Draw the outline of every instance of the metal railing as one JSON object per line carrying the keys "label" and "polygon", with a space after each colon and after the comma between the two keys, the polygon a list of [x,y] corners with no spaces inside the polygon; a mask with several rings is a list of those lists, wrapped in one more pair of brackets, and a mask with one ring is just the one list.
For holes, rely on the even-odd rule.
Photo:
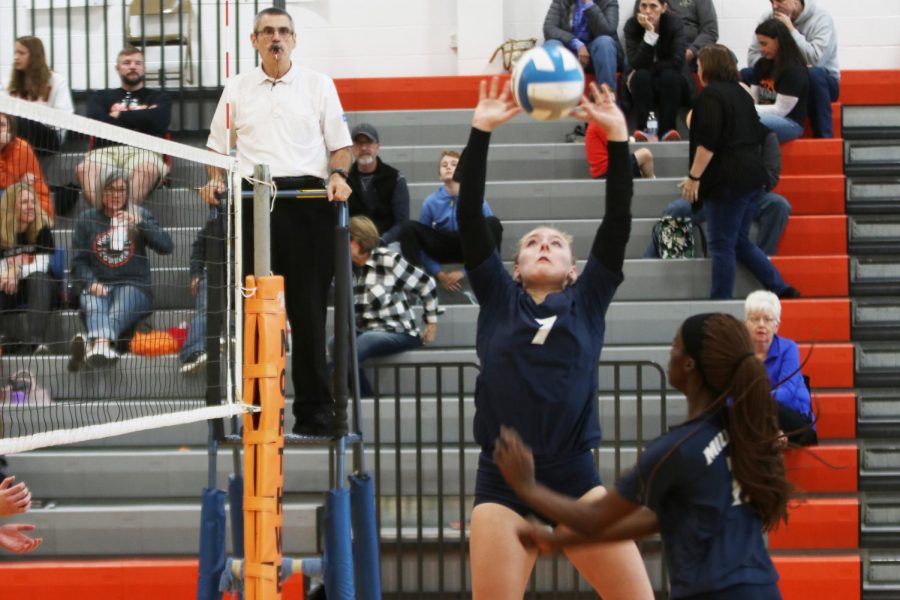
{"label": "metal railing", "polygon": [[[199,90],[219,89],[224,83],[226,39],[223,23],[225,0],[5,0],[0,3],[0,70],[5,88],[13,61],[14,39],[27,35],[37,36],[43,40],[47,62],[53,70],[65,76],[76,98],[83,96],[81,92],[118,86],[115,68],[116,54],[127,44],[145,49],[148,84],[183,94],[189,99],[195,98]],[[249,43],[255,12],[273,3],[254,1],[231,4],[234,41],[230,67],[232,74],[256,65],[259,58]]]}
{"label": "metal railing", "polygon": [[[480,449],[472,438],[473,395],[478,366],[472,363],[378,363],[369,370],[375,398],[363,408],[368,446],[374,453],[374,473],[376,481],[376,509],[381,539],[383,592],[385,598],[468,598],[471,577],[468,566],[468,519],[472,509],[475,473]],[[642,361],[599,363],[599,411],[605,439],[594,455],[604,483],[611,486],[620,473],[631,466],[648,441],[666,430],[668,414],[665,372],[658,364]],[[562,557],[541,557],[534,570],[528,594],[529,598],[569,598],[596,597],[592,589]],[[658,590],[667,590],[659,541],[651,541],[642,547],[654,587]]]}

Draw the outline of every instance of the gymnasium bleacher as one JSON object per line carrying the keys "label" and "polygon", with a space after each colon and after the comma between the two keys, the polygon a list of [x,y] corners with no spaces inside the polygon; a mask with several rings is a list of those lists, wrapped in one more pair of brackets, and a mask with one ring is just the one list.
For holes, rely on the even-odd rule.
{"label": "gymnasium bleacher", "polygon": [[[895,239],[877,226],[896,220],[899,170],[895,158],[900,141],[900,73],[851,71],[843,73],[841,103],[834,105],[842,140],[798,140],[783,147],[784,163],[779,190],[794,208],[774,263],[804,297],[785,301],[781,333],[799,342],[814,393],[820,446],[786,452],[790,478],[802,493],[787,524],[768,536],[785,600],[900,598],[900,498],[892,493],[900,482],[900,449],[889,439],[900,430],[900,412],[891,407],[900,368],[900,350],[878,333],[900,327],[896,301],[888,297],[900,287]],[[10,457],[10,471],[28,483],[39,504],[27,518],[47,534],[43,547],[28,561],[0,564],[6,592],[14,598],[114,598],[139,582],[148,595],[188,598],[195,589],[200,490],[206,480],[206,425],[196,424]],[[640,259],[657,215],[678,193],[676,185],[687,169],[687,142],[648,144],[654,154],[658,179],[635,181],[633,234],[626,254],[625,279],[610,310],[603,361],[651,361],[665,367],[673,331],[685,316],[710,309],[742,314],[742,298],[758,284],[739,269],[735,301],[709,302],[710,267],[707,258],[667,261]],[[573,122],[537,123],[521,117],[498,131],[492,140],[486,197],[504,224],[503,260],[510,263],[516,239],[537,223],[551,222],[574,235],[577,254],[584,258],[602,213],[603,184],[590,181],[581,144],[565,142]],[[382,138],[381,158],[407,175],[416,216],[426,195],[437,188],[437,161],[442,148],[460,148],[465,141],[478,78],[471,77],[340,80],[336,82],[351,124],[374,123]],[[459,403],[435,407],[435,379],[407,377],[385,397],[379,414],[383,516],[412,501],[417,491],[397,481],[423,481],[428,495],[435,496],[436,479],[464,483],[470,495],[477,452],[471,438],[471,387]],[[408,541],[391,526],[382,529],[385,540],[401,549],[387,557],[383,567],[385,596],[405,597],[402,591],[438,598],[437,561],[447,562],[447,582],[460,566],[459,555],[434,557],[434,536],[442,535],[460,508],[450,501],[442,523],[429,503],[416,534]],[[326,449],[287,448],[284,554],[300,556],[316,553],[316,510],[329,477]],[[635,409],[636,383],[625,378],[622,411],[601,410],[605,432],[620,431],[620,453],[607,444],[600,450],[601,474],[609,482],[614,459],[628,467],[636,457],[636,434],[646,421],[651,437],[663,416],[670,425],[685,416],[683,397],[669,389],[665,408],[648,401],[639,417]],[[476,310],[462,295],[441,295],[448,303],[433,346],[401,355],[391,364],[473,363]],[[184,263],[198,222],[176,221],[172,206],[200,201],[186,189],[159,189],[146,204],[173,233]],[[155,317],[162,327],[181,322],[192,308],[185,268],[182,288],[161,290]],[[157,373],[172,374],[172,394],[203,396],[201,380],[179,376],[176,358],[159,357]],[[80,385],[77,376],[65,373],[66,349],[59,347],[50,359],[59,400]],[[75,328],[75,313],[57,315],[58,339],[68,339]],[[646,556],[657,589],[661,589],[658,547],[651,546]],[[435,474],[439,440],[448,456],[441,475]],[[399,431],[417,431],[416,445],[397,443]],[[285,597],[298,597],[301,583],[295,578],[285,587]],[[369,427],[377,411],[370,401],[363,406]],[[223,487],[230,465],[220,459],[219,484]],[[560,593],[578,597],[560,577]],[[612,387],[601,370],[602,395]],[[440,427],[431,420],[440,411],[447,414]],[[394,412],[394,390],[403,406]],[[471,385],[472,370],[467,372],[462,386]],[[155,402],[163,398],[134,398],[136,402]],[[182,141],[203,144],[195,134]],[[424,567],[411,556],[425,555]]]}

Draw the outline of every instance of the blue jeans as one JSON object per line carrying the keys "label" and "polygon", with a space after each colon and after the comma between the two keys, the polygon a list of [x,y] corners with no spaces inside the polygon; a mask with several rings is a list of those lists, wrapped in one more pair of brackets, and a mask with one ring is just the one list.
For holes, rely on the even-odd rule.
{"label": "blue jeans", "polygon": [[[370,397],[374,394],[362,366],[367,359],[401,353],[407,350],[420,347],[422,343],[421,338],[405,333],[377,331],[365,331],[358,333],[356,342],[359,368],[358,374],[360,386],[361,396]],[[328,340],[329,371],[333,373],[334,363],[334,337]]]}
{"label": "blue jeans", "polygon": [[708,223],[708,243],[712,261],[712,284],[710,298],[715,299],[733,299],[737,260],[746,266],[767,290],[780,294],[788,287],[775,267],[762,251],[749,240],[749,229],[763,191],[759,190],[738,194],[726,189],[717,198],[706,200],[705,207]]}
{"label": "blue jeans", "polygon": [[85,313],[88,332],[88,337],[94,339],[105,338],[112,341],[118,340],[121,334],[136,323],[150,312],[152,308],[152,297],[140,287],[132,285],[126,285],[106,284],[109,293],[103,297],[93,296],[86,291],[81,293],[81,306]]}
{"label": "blue jeans", "polygon": [[179,354],[180,362],[185,362],[195,353],[205,351],[206,345],[207,321],[207,279],[205,274],[200,276],[197,295],[195,301],[195,315],[190,324],[185,342]]}
{"label": "blue jeans", "polygon": [[[757,209],[753,219],[757,224],[757,239],[756,243],[766,255],[771,256],[777,254],[777,247],[792,209],[790,204],[783,196],[770,192],[765,192],[757,204]],[[703,206],[697,211],[693,213],[691,204],[679,197],[669,204],[664,210],[661,216],[667,216],[691,218],[693,223],[698,226],[702,225],[706,220],[705,208]],[[660,256],[652,238],[644,254],[644,258],[655,258]]]}
{"label": "blue jeans", "polygon": [[616,42],[611,36],[598,36],[591,41],[588,45],[592,65],[598,87],[603,83],[607,84],[611,90],[616,91],[617,53],[618,51]]}
{"label": "blue jeans", "polygon": [[828,71],[821,67],[810,67],[809,72],[809,79],[810,83],[808,103],[808,113],[814,137],[821,138],[830,138],[834,137],[833,128],[831,103],[837,101],[839,97],[839,81],[831,75]]}
{"label": "blue jeans", "polygon": [[794,140],[802,136],[804,130],[802,126],[794,120],[787,117],[780,116],[769,113],[761,113],[759,117],[762,124],[775,133],[780,144],[783,144]]}

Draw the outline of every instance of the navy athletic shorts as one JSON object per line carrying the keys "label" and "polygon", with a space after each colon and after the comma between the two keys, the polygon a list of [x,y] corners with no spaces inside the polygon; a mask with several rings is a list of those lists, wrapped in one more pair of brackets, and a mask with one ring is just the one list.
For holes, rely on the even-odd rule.
{"label": "navy athletic shorts", "polygon": [[[579,498],[595,487],[601,485],[601,480],[595,465],[592,451],[587,451],[578,455],[536,461],[535,476],[537,481],[557,492],[575,498]],[[509,508],[525,518],[532,515],[552,525],[550,521],[534,511],[519,499],[503,478],[498,468],[487,453],[483,450],[479,457],[475,486],[475,506],[485,503],[495,503]]]}
{"label": "navy athletic shorts", "polygon": [[681,598],[678,600],[781,600],[782,598],[780,591],[776,583],[769,584],[742,584],[730,587],[726,589]]}

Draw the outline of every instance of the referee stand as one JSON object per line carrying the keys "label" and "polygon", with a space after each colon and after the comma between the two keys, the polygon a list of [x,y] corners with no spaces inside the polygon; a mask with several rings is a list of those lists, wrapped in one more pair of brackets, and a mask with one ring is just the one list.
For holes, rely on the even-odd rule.
{"label": "referee stand", "polygon": [[[244,305],[243,402],[260,407],[260,412],[244,415],[242,431],[226,436],[211,426],[209,489],[225,497],[215,488],[217,442],[244,448],[244,481],[242,495],[239,491],[241,461],[237,459],[229,488],[235,561],[224,561],[224,533],[208,533],[222,542],[204,544],[205,533],[201,531],[201,569],[197,600],[206,600],[203,583],[218,572],[222,580],[218,591],[242,591],[247,600],[281,599],[282,582],[293,572],[323,576],[328,599],[381,599],[379,544],[374,501],[374,480],[366,470],[358,376],[349,231],[349,214],[346,202],[335,202],[334,355],[333,393],[336,418],[348,424],[351,411],[353,426],[346,435],[335,438],[284,433],[287,338],[283,277],[271,274],[270,207],[273,201],[300,201],[326,198],[325,189],[274,190],[267,165],[256,166],[253,192],[243,192],[243,197],[253,197],[254,251],[254,274],[247,276]],[[326,493],[319,540],[324,540],[322,559],[294,561],[282,557],[283,494],[284,484],[283,458],[285,446],[327,447],[330,451],[330,488]],[[352,449],[353,471],[348,477],[345,461],[347,451]],[[235,209],[234,231],[240,231],[240,208]]]}

